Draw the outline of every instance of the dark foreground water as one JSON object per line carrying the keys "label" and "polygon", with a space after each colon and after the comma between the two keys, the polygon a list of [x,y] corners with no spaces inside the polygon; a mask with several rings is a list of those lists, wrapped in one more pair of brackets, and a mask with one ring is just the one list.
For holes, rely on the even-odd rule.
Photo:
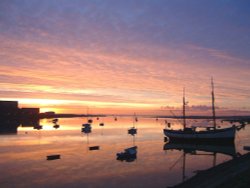
{"label": "dark foreground water", "polygon": [[[117,122],[111,117],[97,119],[93,119],[92,132],[88,134],[81,133],[81,125],[87,121],[83,118],[59,119],[60,128],[54,129],[51,120],[43,120],[39,123],[44,126],[42,130],[37,130],[32,127],[18,127],[18,134],[7,134],[2,131],[0,138],[0,187],[165,187],[175,185],[195,175],[197,171],[204,170],[231,159],[238,152],[244,155],[243,146],[250,144],[250,129],[248,125],[244,129],[237,133],[235,144],[225,147],[201,145],[165,145],[163,131],[164,125],[164,119],[157,120],[148,118],[140,118],[136,125],[138,132],[134,137],[128,134],[127,131],[133,124],[132,117],[118,117]],[[121,152],[125,149],[134,145],[138,146],[136,159],[129,162],[116,160],[116,153]],[[59,154],[61,159],[53,160],[47,160],[47,155]],[[189,120],[189,123],[206,124],[206,120]],[[181,127],[177,120],[167,120],[173,122],[175,127]],[[99,146],[99,150],[88,150],[92,146]],[[99,126],[100,122],[104,122],[104,127]]]}

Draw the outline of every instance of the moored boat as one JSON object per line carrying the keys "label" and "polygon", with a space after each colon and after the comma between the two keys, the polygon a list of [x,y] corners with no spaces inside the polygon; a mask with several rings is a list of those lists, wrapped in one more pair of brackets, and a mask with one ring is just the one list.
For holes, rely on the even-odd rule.
{"label": "moored boat", "polygon": [[47,160],[55,160],[60,159],[61,155],[60,154],[57,154],[53,155],[49,155],[47,156]]}
{"label": "moored boat", "polygon": [[129,128],[128,130],[128,134],[133,135],[137,134],[137,128],[135,126],[135,122],[139,121],[138,120],[138,118],[137,118],[135,113],[134,112],[133,123],[133,127]]}
{"label": "moored boat", "polygon": [[137,146],[133,146],[133,147],[128,148],[123,151],[125,152],[121,152],[116,154],[117,158],[117,160],[124,161],[124,160],[128,162],[130,162],[134,161],[137,157]]}
{"label": "moored boat", "polygon": [[215,108],[214,103],[215,99],[214,98],[214,88],[213,79],[211,79],[212,93],[211,91],[212,97],[212,102],[213,122],[213,126],[211,127],[204,127],[204,130],[199,130],[195,129],[198,127],[193,127],[191,128],[187,127],[186,122],[185,110],[187,103],[185,99],[185,88],[183,91],[183,129],[179,130],[173,130],[169,128],[169,126],[163,130],[164,134],[171,140],[169,141],[175,141],[196,142],[198,143],[203,142],[211,142],[209,143],[218,142],[234,142],[236,130],[240,130],[241,126],[232,125],[231,127],[223,128],[218,128],[216,124]]}
{"label": "moored boat", "polygon": [[210,143],[219,142],[234,142],[236,129],[236,126],[231,126],[233,127],[218,129],[210,129],[198,131],[197,132],[195,128],[187,128],[183,130],[176,130],[164,129],[164,134],[172,141],[177,141],[196,142],[212,142]]}
{"label": "moored boat", "polygon": [[83,124],[82,125],[82,132],[85,133],[91,133],[92,129],[91,124],[87,123]]}

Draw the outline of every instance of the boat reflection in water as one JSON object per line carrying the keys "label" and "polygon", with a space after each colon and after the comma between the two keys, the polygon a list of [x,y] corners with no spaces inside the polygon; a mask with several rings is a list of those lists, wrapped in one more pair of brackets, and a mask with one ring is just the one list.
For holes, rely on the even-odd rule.
{"label": "boat reflection in water", "polygon": [[43,128],[43,126],[41,125],[36,125],[32,128],[38,130],[44,129]]}
{"label": "boat reflection in water", "polygon": [[36,120],[23,119],[22,121],[18,120],[8,119],[9,118],[1,119],[0,117],[0,135],[12,134],[16,135],[18,132],[18,127],[33,127],[34,129],[38,129],[38,130],[42,129],[42,125],[39,125],[39,121],[38,119]]}
{"label": "boat reflection in water", "polygon": [[[185,173],[186,165],[186,155],[190,155],[195,156],[195,155],[200,156],[202,155],[213,156],[213,167],[217,166],[216,165],[216,155],[218,154],[222,154],[230,156],[234,158],[238,157],[240,154],[236,152],[234,143],[226,144],[218,144],[220,143],[214,144],[204,144],[206,143],[198,144],[193,143],[175,142],[168,142],[170,143],[166,143],[163,147],[163,150],[167,151],[176,150],[181,151],[183,152],[181,158],[178,160],[182,159],[182,181],[183,183],[186,179],[186,171]],[[200,171],[198,170],[194,172],[198,173]],[[176,165],[177,161],[174,165]]]}

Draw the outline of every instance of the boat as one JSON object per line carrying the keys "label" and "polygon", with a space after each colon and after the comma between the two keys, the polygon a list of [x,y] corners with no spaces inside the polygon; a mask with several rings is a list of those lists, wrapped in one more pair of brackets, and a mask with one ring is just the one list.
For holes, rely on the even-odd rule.
{"label": "boat", "polygon": [[89,108],[87,106],[87,111],[86,115],[87,123],[82,124],[82,132],[87,134],[90,133],[91,133],[92,129],[91,125],[93,122],[93,120],[89,118],[89,114],[88,116],[89,112]]}
{"label": "boat", "polygon": [[89,150],[99,150],[100,148],[100,146],[89,146]]}
{"label": "boat", "polygon": [[137,129],[134,127],[130,127],[132,128],[128,129],[128,134],[133,135],[137,134]]}
{"label": "boat", "polygon": [[47,160],[55,160],[60,159],[60,155],[58,154],[54,154],[56,155],[49,155],[47,156]]}
{"label": "boat", "polygon": [[91,127],[83,127],[82,130],[82,132],[87,134],[92,132]]}
{"label": "boat", "polygon": [[88,119],[88,123],[93,123],[93,120],[92,119]]}
{"label": "boat", "polygon": [[[85,116],[87,120],[87,123],[85,124],[92,124],[93,123],[93,119],[90,118],[91,115],[89,115],[89,107],[87,107],[86,110],[86,115]],[[99,118],[100,117],[97,117],[97,121]]]}
{"label": "boat", "polygon": [[56,118],[52,120],[53,123],[57,123],[58,122],[58,118]]}
{"label": "boat", "polygon": [[128,134],[133,135],[137,134],[137,128],[135,128],[135,122],[139,121],[138,120],[135,114],[134,113],[133,122],[133,127],[132,127],[128,129]]}
{"label": "boat", "polygon": [[91,127],[91,124],[87,123],[85,123],[81,125],[83,126],[81,127]]}
{"label": "boat", "polygon": [[56,129],[57,129],[61,126],[57,124],[56,124],[55,123],[53,127]]}
{"label": "boat", "polygon": [[82,132],[85,133],[91,133],[92,129],[91,124],[87,123],[83,124],[82,125]]}
{"label": "boat", "polygon": [[171,129],[169,123],[168,126],[163,131],[170,141],[177,141],[194,142],[198,143],[203,142],[210,143],[219,142],[223,142],[225,143],[230,142],[234,142],[236,130],[240,130],[241,128],[240,126],[232,125],[231,127],[223,128],[218,128],[220,127],[216,125],[215,104],[214,106],[215,101],[214,94],[214,87],[213,78],[211,78],[211,82],[212,92],[211,91],[212,98],[212,102],[213,122],[213,126],[207,127],[203,127],[204,130],[197,130],[197,127],[187,127],[186,121],[185,110],[187,103],[185,99],[185,87],[183,90],[183,129],[177,130],[175,130]]}
{"label": "boat", "polygon": [[133,147],[128,148],[124,150],[124,152],[117,153],[117,160],[123,161],[125,160],[126,162],[130,162],[134,161],[137,157],[137,146],[133,146]]}

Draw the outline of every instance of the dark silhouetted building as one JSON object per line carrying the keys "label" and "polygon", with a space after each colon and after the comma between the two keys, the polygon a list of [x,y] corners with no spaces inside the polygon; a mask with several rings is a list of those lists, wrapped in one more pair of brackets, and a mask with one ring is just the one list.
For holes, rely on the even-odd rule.
{"label": "dark silhouetted building", "polygon": [[39,114],[40,110],[39,108],[21,108],[20,110],[20,114],[22,119],[35,119],[39,118]]}
{"label": "dark silhouetted building", "polygon": [[0,118],[3,119],[35,119],[39,118],[39,113],[40,109],[38,108],[18,108],[18,101],[0,101]]}
{"label": "dark silhouetted building", "polygon": [[55,112],[51,111],[48,112],[40,113],[40,118],[53,118],[55,116]]}
{"label": "dark silhouetted building", "polygon": [[38,108],[18,108],[18,101],[0,101],[0,134],[15,134],[17,133],[17,129],[20,124],[27,126],[35,126],[39,125],[39,113],[40,109]]}
{"label": "dark silhouetted building", "polygon": [[13,117],[17,118],[19,116],[19,112],[18,103],[17,101],[0,101],[0,118],[11,118],[9,117],[13,118]]}

